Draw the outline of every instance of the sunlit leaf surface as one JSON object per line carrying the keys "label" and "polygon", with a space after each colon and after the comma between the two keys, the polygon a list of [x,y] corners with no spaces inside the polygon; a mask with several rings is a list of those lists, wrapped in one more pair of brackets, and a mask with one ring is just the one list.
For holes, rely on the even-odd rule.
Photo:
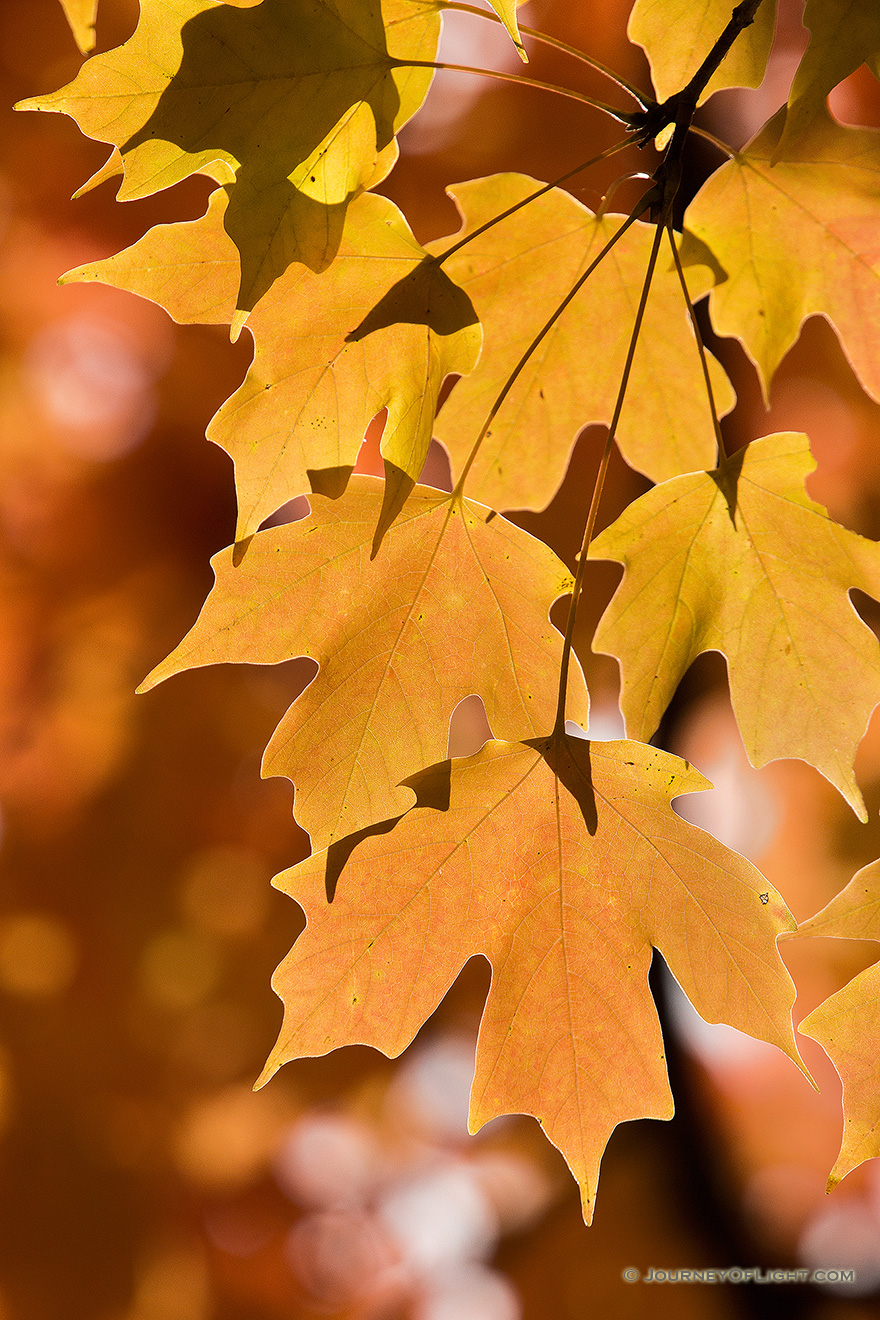
{"label": "sunlit leaf surface", "polygon": [[[729,21],[734,7],[730,0],[635,0],[627,30],[630,40],[643,47],[648,55],[657,98],[662,102],[685,86],[698,70]],[[773,39],[776,15],[776,0],[763,0],[752,24],[741,33],[704,90],[701,101],[724,87],[757,87],[763,79]]]}
{"label": "sunlit leaf surface", "polygon": [[822,313],[834,326],[846,354],[865,389],[880,401],[880,364],[875,337],[865,329],[880,322],[880,131],[840,127],[823,112],[776,163],[774,157],[785,121],[783,109],[745,150],[711,176],[686,212],[686,226],[711,248],[729,277],[714,287],[709,297],[713,322],[719,334],[739,337],[758,368],[766,390],[782,358],[795,341],[806,317]]}
{"label": "sunlit leaf surface", "polygon": [[[284,717],[267,748],[264,772],[290,776],[296,786],[295,814],[317,847],[408,808],[413,796],[399,781],[445,754],[449,719],[456,704],[471,692],[482,696],[492,730],[505,736],[549,726],[555,710],[561,638],[547,618],[551,603],[573,585],[565,567],[547,547],[484,507],[419,487],[373,560],[370,549],[382,494],[380,481],[356,476],[342,499],[312,498],[314,513],[306,519],[257,534],[237,568],[230,549],[213,559],[217,582],[195,626],[173,654],[150,675],[147,687],[183,669],[225,661],[271,663],[306,654],[319,662],[319,674]],[[569,715],[580,723],[586,720],[586,692],[579,670],[574,675]]]}
{"label": "sunlit leaf surface", "polygon": [[718,650],[727,658],[733,708],[748,756],[756,767],[781,757],[798,757],[816,766],[867,820],[853,769],[855,750],[880,695],[880,652],[871,630],[861,621],[846,593],[854,586],[880,598],[880,546],[834,523],[805,492],[804,480],[814,467],[806,435],[787,433],[767,437],[734,454],[713,472],[685,476],[657,487],[631,505],[591,546],[592,557],[617,559],[626,566],[626,574],[599,626],[593,646],[620,658],[623,684],[621,703],[629,733],[647,739],[652,735],[687,668],[701,651]]}
{"label": "sunlit leaf surface", "polygon": [[593,743],[563,736],[516,744],[491,742],[476,756],[435,766],[410,780],[422,804],[396,824],[371,831],[352,851],[348,842],[315,856],[275,881],[306,910],[307,927],[273,981],[285,1004],[285,1021],[263,1079],[288,1060],[360,1041],[394,1056],[404,1050],[470,956],[481,953],[492,965],[492,983],[480,1029],[470,1113],[472,1131],[499,1114],[532,1113],[564,1154],[581,1187],[584,1218],[591,1220],[601,1155],[614,1126],[625,1119],[672,1116],[661,1032],[647,980],[653,946],[659,949],[696,1008],[708,1021],[726,1021],[795,1055],[790,1019],[793,987],[774,945],[777,935],[794,925],[781,899],[746,860],[679,818],[669,806],[675,795],[710,787],[704,777],[676,757],[634,742]]}
{"label": "sunlit leaf surface", "polygon": [[[528,361],[492,423],[468,478],[468,492],[497,508],[542,508],[550,501],[562,479],[576,435],[586,424],[611,421],[654,232],[653,226],[637,223],[624,235],[583,286]],[[463,464],[507,378],[573,285],[617,231],[625,218],[613,214],[600,219],[568,193],[554,189],[468,242],[442,265],[449,277],[469,295],[484,327],[484,346],[478,368],[454,390],[438,419],[436,434],[450,450],[456,467]],[[658,264],[617,437],[622,452],[631,465],[657,481],[715,463],[716,443],[697,348],[678,277],[667,250]],[[525,176],[510,174],[458,185],[452,190],[466,218],[458,240],[538,190],[542,184]],[[712,359],[714,390],[722,413],[733,405],[733,392],[720,366]],[[704,265],[694,270],[692,297],[706,293],[712,276]],[[453,240],[432,243],[432,252],[441,253]]]}

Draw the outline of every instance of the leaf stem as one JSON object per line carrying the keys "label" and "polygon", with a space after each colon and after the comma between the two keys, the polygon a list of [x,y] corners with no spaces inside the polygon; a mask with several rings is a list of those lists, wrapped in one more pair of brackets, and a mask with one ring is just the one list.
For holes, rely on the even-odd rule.
{"label": "leaf stem", "polygon": [[[587,55],[579,49],[538,30],[520,25],[519,30],[521,34],[527,36],[540,43],[561,51],[569,55],[604,75],[629,94],[645,109],[654,103],[652,98],[602,63]],[[493,11],[481,9],[471,5],[446,0],[441,7],[445,9],[468,13],[491,21],[497,24],[502,24],[501,18]]]}
{"label": "leaf stem", "polygon": [[762,0],[742,0],[734,8],[730,20],[699,68],[684,88],[661,104],[632,119],[637,143],[644,145],[670,124],[674,124],[674,132],[665,156],[654,175],[654,187],[649,194],[656,230],[615,406],[593,489],[569,610],[563,646],[556,717],[552,737],[560,741],[564,733],[566,697],[575,623],[591,543],[615,437],[664,230],[669,231],[676,267],[690,313],[699,348],[720,454],[724,451],[704,348],[672,234],[672,209],[681,182],[683,149],[700,96],[711,77],[739,34],[752,23]]}
{"label": "leaf stem", "polygon": [[614,194],[620,186],[629,181],[640,180],[652,181],[651,175],[641,172],[630,172],[620,176],[612,183],[602,199],[596,213],[596,219],[602,219],[607,214]]}
{"label": "leaf stem", "polygon": [[690,297],[671,223],[666,228],[679,280],[692,325],[698,348],[718,450],[718,459],[720,463],[727,456],[712,386],[707,354],[693,303]]}
{"label": "leaf stem", "polygon": [[665,221],[657,224],[649,259],[613,414],[594,485],[571,598],[563,643],[556,717],[552,735],[558,741],[564,732],[566,696],[577,610],[586,570],[588,548],[593,536],[599,507],[624,400],[642,324],[665,225]]}
{"label": "leaf stem", "polygon": [[643,146],[671,123],[677,127],[690,127],[701,94],[740,33],[754,22],[755,15],[763,0],[741,0],[733,9],[731,18],[696,72],[684,87],[661,104],[650,107],[643,113],[634,116],[632,126],[636,130],[638,143]]}
{"label": "leaf stem", "polygon": [[495,400],[466,460],[452,495],[461,498],[465,481],[479,449],[503,403],[521,373],[537,348],[589,277],[622,236],[648,207],[652,205],[653,190],[642,198],[620,227],[574,284],[523,353]]}
{"label": "leaf stem", "polygon": [[689,129],[689,131],[703,138],[730,158],[735,158],[738,154],[735,150],[715,136],[703,128],[692,124]]}
{"label": "leaf stem", "polygon": [[436,257],[436,261],[441,264],[474,239],[527,205],[593,165],[614,155],[631,145],[630,139],[623,139],[587,161],[573,168],[507,209],[462,238],[441,254]]}
{"label": "leaf stem", "polygon": [[518,74],[440,61],[392,60],[392,68],[422,68],[460,72],[483,76],[541,90],[549,91],[561,96],[595,108],[631,128],[636,112],[629,112],[618,109],[586,94],[554,84],[531,79]]}

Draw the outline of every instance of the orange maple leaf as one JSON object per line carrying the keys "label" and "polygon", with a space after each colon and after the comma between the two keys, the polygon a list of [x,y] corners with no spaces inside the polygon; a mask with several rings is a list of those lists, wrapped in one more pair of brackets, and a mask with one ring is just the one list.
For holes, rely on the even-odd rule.
{"label": "orange maple leaf", "polygon": [[[482,697],[494,732],[510,737],[525,729],[533,734],[553,721],[562,639],[547,617],[554,599],[572,589],[572,577],[549,548],[483,506],[418,486],[374,560],[369,551],[382,498],[382,482],[358,475],[338,501],[312,495],[311,517],[255,535],[237,568],[230,548],[213,558],[216,583],[194,627],[176,650],[146,679],[144,690],[179,670],[226,661],[269,663],[310,655],[320,662],[319,674],[281,721],[266,751],[263,772],[289,776],[297,786],[296,817],[317,847],[410,807],[413,795],[398,782],[445,754],[449,718],[457,702],[474,692]],[[578,666],[570,689],[569,714],[585,724],[588,695]]]}
{"label": "orange maple leaf", "polygon": [[627,741],[599,743],[564,735],[521,743],[490,742],[475,757],[438,764],[407,780],[420,802],[409,814],[342,841],[275,879],[307,913],[307,927],[275,975],[274,986],[286,1005],[283,1028],[259,1084],[288,1060],[360,1041],[395,1057],[408,1045],[471,956],[482,953],[492,965],[492,982],[480,1030],[470,1113],[471,1131],[498,1115],[516,1111],[536,1115],[581,1184],[584,1217],[591,1219],[601,1155],[614,1126],[625,1119],[672,1115],[661,1033],[647,979],[653,947],[658,948],[700,1014],[772,1042],[798,1061],[790,1019],[794,988],[775,947],[776,937],[795,926],[780,897],[748,861],[675,815],[669,804],[676,795],[711,787],[701,774],[679,759],[646,745]]}

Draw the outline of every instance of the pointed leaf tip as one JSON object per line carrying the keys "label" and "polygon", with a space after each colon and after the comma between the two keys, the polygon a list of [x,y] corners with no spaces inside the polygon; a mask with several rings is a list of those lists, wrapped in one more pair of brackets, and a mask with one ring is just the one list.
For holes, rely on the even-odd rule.
{"label": "pointed leaf tip", "polygon": [[[491,728],[504,737],[537,730],[553,720],[562,637],[548,619],[565,568],[549,548],[499,515],[486,525],[487,509],[464,499],[452,507],[451,497],[429,487],[416,487],[384,538],[378,558],[369,557],[383,499],[383,482],[355,474],[338,499],[311,494],[308,517],[254,534],[237,565],[230,547],[212,559],[217,581],[192,631],[147,681],[156,682],[182,669],[224,662],[272,664],[307,655],[319,664],[318,674],[285,714],[265,753],[264,773],[293,778],[296,788],[295,817],[319,848],[412,806],[412,793],[399,782],[445,755],[449,719],[457,703],[474,692],[483,698]],[[576,666],[571,685],[571,716],[585,722],[588,703],[582,671]]]}
{"label": "pointed leaf tip", "polygon": [[233,315],[230,326],[230,342],[233,344],[237,343],[242,331],[246,324],[250,315],[250,311],[246,309],[237,308]]}
{"label": "pointed leaf tip", "polygon": [[709,473],[694,473],[660,484],[635,502],[592,543],[590,557],[623,563],[625,575],[597,629],[594,647],[620,659],[623,684],[621,704],[628,730],[644,740],[652,737],[681,677],[698,654],[714,649],[727,657],[733,708],[749,760],[758,768],[775,759],[797,758],[815,766],[839,791],[863,820],[865,809],[854,772],[855,753],[880,696],[880,651],[875,637],[853,608],[848,592],[855,586],[880,599],[880,546],[836,524],[806,493],[804,482],[814,465],[805,434],[783,433],[756,440]]}
{"label": "pointed leaf tip", "polygon": [[490,0],[490,4],[502,22],[510,37],[523,63],[529,63],[529,58],[525,50],[519,29],[516,11],[518,0]]}
{"label": "pointed leaf tip", "polygon": [[659,948],[694,1005],[707,1020],[726,1022],[785,1049],[790,1039],[794,987],[775,946],[785,911],[754,901],[766,882],[749,862],[675,815],[669,804],[669,785],[684,773],[678,758],[630,741],[591,744],[585,739],[540,737],[523,744],[492,741],[474,756],[442,763],[450,794],[443,810],[418,805],[382,832],[372,830],[352,851],[340,873],[332,907],[325,899],[329,849],[280,876],[278,885],[304,909],[308,924],[272,980],[285,1005],[284,1023],[268,1068],[360,1041],[394,1057],[407,1046],[469,958],[479,953],[494,969],[480,1029],[469,1119],[471,1132],[502,1113],[532,1113],[563,1154],[581,1187],[584,1219],[591,1221],[603,1150],[617,1122],[644,1117],[669,1118],[673,1113],[659,1024],[647,980],[653,947]]}
{"label": "pointed leaf tip", "polygon": [[90,192],[108,179],[124,175],[124,167],[122,157],[117,147],[113,147],[107,161],[83,184],[72,194],[71,200],[77,200]]}
{"label": "pointed leaf tip", "polygon": [[60,0],[78,48],[81,54],[88,55],[94,48],[96,41],[95,23],[97,12],[98,0]]}

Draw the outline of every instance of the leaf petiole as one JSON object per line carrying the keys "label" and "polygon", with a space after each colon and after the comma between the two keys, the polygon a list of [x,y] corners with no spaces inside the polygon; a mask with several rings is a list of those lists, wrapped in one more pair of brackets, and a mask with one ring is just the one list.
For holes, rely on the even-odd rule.
{"label": "leaf petiole", "polygon": [[[605,65],[589,56],[577,48],[538,30],[520,25],[519,30],[522,35],[567,54],[607,77],[623,90],[629,93],[643,109],[648,109],[654,103],[652,98]],[[502,24],[501,17],[494,12],[450,0],[442,5],[444,9],[463,12],[489,20],[497,24]]]}
{"label": "leaf petiole", "polygon": [[464,483],[481,445],[507,396],[533,354],[586,281],[623,235],[647,209],[653,205],[657,189],[651,189],[637,204],[620,227],[574,284],[566,296],[558,305],[522,355],[496,398],[464,464],[453,494],[460,497],[463,492]]}
{"label": "leaf petiole", "polygon": [[735,159],[739,153],[709,132],[701,127],[691,124],[689,131],[703,138],[731,159]]}
{"label": "leaf petiole", "polygon": [[458,241],[436,258],[437,263],[441,264],[473,240],[494,226],[581,172],[631,146],[630,139],[623,139],[584,163],[580,164],[542,187],[497,215]]}
{"label": "leaf petiole", "polygon": [[[657,224],[654,238],[613,413],[594,485],[571,598],[565,632],[560,670],[558,702],[553,736],[558,741],[564,734],[566,697],[575,622],[586,569],[588,547],[593,537],[599,507],[615,438],[642,324],[665,225],[664,221]],[[649,198],[645,198],[640,205],[642,209]]]}
{"label": "leaf petiole", "polygon": [[698,348],[718,450],[719,463],[727,456],[710,376],[708,361],[704,343],[699,326],[694,306],[688,290],[672,226],[667,224],[666,229],[670,244],[676,269],[692,325]]}
{"label": "leaf petiole", "polygon": [[508,72],[440,61],[392,60],[391,65],[395,68],[423,68],[459,72],[483,76],[541,90],[547,91],[592,107],[598,110],[630,128],[634,127],[636,117],[644,112],[627,112],[611,106],[586,94],[551,83],[543,82]]}

